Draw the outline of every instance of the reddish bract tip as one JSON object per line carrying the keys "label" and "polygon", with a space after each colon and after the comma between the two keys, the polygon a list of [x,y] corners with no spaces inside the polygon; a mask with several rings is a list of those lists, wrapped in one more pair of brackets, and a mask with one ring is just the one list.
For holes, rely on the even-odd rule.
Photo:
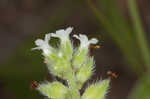
{"label": "reddish bract tip", "polygon": [[30,85],[31,90],[32,89],[36,89],[38,85],[37,81],[33,81]]}
{"label": "reddish bract tip", "polygon": [[110,71],[109,72],[108,70],[107,75],[112,78],[117,78],[119,76],[114,73]]}
{"label": "reddish bract tip", "polygon": [[95,45],[94,47],[94,45],[90,45],[89,48],[92,50],[100,48],[100,46],[99,45]]}

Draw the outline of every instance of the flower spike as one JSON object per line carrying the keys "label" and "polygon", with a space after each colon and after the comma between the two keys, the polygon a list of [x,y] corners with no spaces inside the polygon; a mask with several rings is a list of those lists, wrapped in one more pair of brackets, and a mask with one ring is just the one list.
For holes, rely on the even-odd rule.
{"label": "flower spike", "polygon": [[[42,94],[48,98],[51,99],[105,99],[105,97],[108,91],[110,79],[97,82],[94,84],[92,84],[87,87],[82,95],[80,94],[80,90],[88,79],[92,76],[94,72],[93,68],[95,67],[95,62],[93,56],[88,57],[91,50],[91,45],[89,44],[95,44],[99,41],[95,38],[90,39],[85,35],[81,34],[72,36],[76,38],[80,41],[80,45],[76,47],[74,46],[73,45],[72,41],[70,38],[70,33],[71,33],[73,29],[72,27],[68,27],[67,29],[62,29],[58,30],[54,33],[52,33],[46,34],[44,40],[42,39],[36,39],[35,43],[37,47],[33,48],[33,50],[38,49],[38,50],[42,50],[44,57],[45,62],[50,73],[55,76],[63,80],[65,80],[66,84],[60,83],[62,82],[56,81],[51,82],[47,81],[46,83],[38,84],[35,80],[30,86],[31,88],[35,88],[37,90]],[[49,44],[49,39],[50,41],[51,37],[60,39],[59,40],[59,46],[55,48]],[[99,46],[95,47],[99,49]]]}

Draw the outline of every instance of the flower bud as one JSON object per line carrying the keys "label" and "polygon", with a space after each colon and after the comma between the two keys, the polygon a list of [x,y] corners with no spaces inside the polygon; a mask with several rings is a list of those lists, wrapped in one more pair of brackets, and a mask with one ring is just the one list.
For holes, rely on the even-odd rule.
{"label": "flower bud", "polygon": [[107,80],[103,80],[103,81],[98,82],[89,86],[85,91],[81,98],[82,99],[104,99],[108,89],[109,83],[111,81]]}
{"label": "flower bud", "polygon": [[48,98],[55,99],[67,99],[69,97],[68,88],[66,87],[62,84],[56,81],[56,82],[49,83],[49,82],[45,84],[40,84],[37,89],[38,90],[44,95],[48,97]]}

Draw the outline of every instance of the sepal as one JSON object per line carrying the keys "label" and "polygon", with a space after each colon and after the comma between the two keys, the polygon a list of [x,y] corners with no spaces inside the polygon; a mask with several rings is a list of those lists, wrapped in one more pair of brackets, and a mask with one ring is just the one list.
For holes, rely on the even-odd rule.
{"label": "sepal", "polygon": [[70,68],[71,65],[72,64],[64,59],[59,58],[57,61],[54,61],[56,62],[51,65],[48,65],[48,68],[51,74],[52,73],[54,75],[59,77],[63,79],[67,79],[68,75],[67,77],[68,73],[69,70],[70,72],[71,66]]}
{"label": "sepal", "polygon": [[44,95],[48,97],[48,98],[55,99],[69,99],[69,97],[68,88],[59,82],[56,81],[51,83],[49,82],[48,82],[44,84],[40,84],[37,89],[39,91]]}
{"label": "sepal", "polygon": [[110,80],[102,80],[104,81],[100,81],[96,83],[89,86],[85,91],[81,98],[82,99],[105,99],[105,96],[108,91],[109,84]]}
{"label": "sepal", "polygon": [[76,77],[79,88],[80,89],[85,82],[90,78],[93,73],[94,63],[94,59],[92,58],[88,58],[88,60],[82,65],[80,69],[78,69],[76,73]]}

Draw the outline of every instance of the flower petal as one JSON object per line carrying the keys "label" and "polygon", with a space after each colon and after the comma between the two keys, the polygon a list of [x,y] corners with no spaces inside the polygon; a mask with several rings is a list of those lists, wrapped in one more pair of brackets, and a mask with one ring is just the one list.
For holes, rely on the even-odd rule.
{"label": "flower petal", "polygon": [[79,37],[78,35],[74,35],[72,36],[80,40],[80,47],[83,48],[90,46],[88,45],[91,44],[95,44],[99,41],[95,38],[90,39],[92,40],[88,40],[88,37],[85,35],[79,34]]}
{"label": "flower petal", "polygon": [[98,40],[95,38],[93,38],[90,40],[89,41],[90,44],[94,44],[98,43]]}
{"label": "flower petal", "polygon": [[68,27],[66,30],[62,29],[56,31],[56,34],[52,33],[51,34],[52,37],[56,37],[60,38],[62,42],[68,40],[69,40],[69,34],[71,33],[73,28],[72,27]]}
{"label": "flower petal", "polygon": [[31,49],[33,50],[38,49],[38,50],[42,50],[44,55],[47,55],[51,53],[50,48],[51,50],[51,46],[49,45],[50,35],[51,34],[47,34],[46,33],[45,38],[44,40],[40,39],[38,39],[35,41],[35,45],[36,43],[37,47]]}

